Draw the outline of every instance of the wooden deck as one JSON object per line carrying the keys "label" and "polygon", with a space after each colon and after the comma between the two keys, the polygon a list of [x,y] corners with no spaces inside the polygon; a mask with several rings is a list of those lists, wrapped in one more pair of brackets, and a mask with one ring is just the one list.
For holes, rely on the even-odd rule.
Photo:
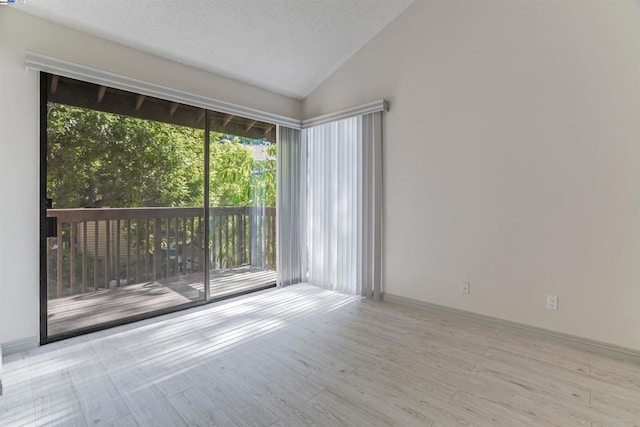
{"label": "wooden deck", "polygon": [[[68,297],[48,300],[48,332],[50,336],[142,314],[172,307],[204,299],[203,273],[194,273],[179,277],[131,285]],[[247,267],[240,267],[231,269],[211,271],[211,298],[216,299],[261,288],[276,282],[276,271]]]}

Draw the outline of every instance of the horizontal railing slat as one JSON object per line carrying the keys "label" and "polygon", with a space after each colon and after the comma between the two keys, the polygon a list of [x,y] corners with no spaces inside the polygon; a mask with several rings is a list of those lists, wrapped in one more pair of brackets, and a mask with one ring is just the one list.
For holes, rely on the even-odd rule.
{"label": "horizontal railing slat", "polygon": [[[99,220],[122,220],[143,219],[166,218],[175,218],[183,216],[192,217],[204,216],[204,209],[199,207],[145,207],[143,208],[82,208],[60,209],[47,209],[47,217],[57,217],[59,221],[66,222],[92,221]],[[245,215],[249,214],[255,210],[258,213],[264,212],[264,215],[269,216],[275,215],[275,207],[258,208],[254,207],[211,207],[211,216],[232,215]]]}

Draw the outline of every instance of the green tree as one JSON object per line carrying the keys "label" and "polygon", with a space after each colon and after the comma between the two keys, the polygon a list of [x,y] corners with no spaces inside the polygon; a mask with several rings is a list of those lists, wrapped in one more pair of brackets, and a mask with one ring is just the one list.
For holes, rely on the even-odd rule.
{"label": "green tree", "polygon": [[247,139],[235,138],[229,140],[228,136],[212,133],[210,153],[210,202],[212,206],[271,206],[275,206],[275,145],[267,146],[260,144],[252,144],[266,150],[269,157],[266,161],[253,158],[253,151],[247,143]]}
{"label": "green tree", "polygon": [[256,160],[253,165],[253,174],[252,189],[253,197],[249,204],[261,206],[261,205],[274,207],[276,200],[276,181],[275,177],[276,165],[276,145],[265,146],[264,151],[267,155],[267,160]]}
{"label": "green tree", "polygon": [[[197,129],[106,113],[58,104],[50,103],[48,107],[47,195],[54,200],[54,207],[72,208],[89,207],[200,206],[204,203],[204,131]],[[210,150],[210,202],[212,206],[246,206],[258,205],[275,206],[275,145],[269,145],[264,141],[233,137],[212,132]],[[266,160],[255,159],[250,145],[262,146],[268,155]]]}
{"label": "green tree", "polygon": [[68,208],[81,207],[100,207],[183,206],[202,204],[203,170],[203,131],[57,104],[50,104],[48,110],[47,186],[56,206]]}
{"label": "green tree", "polygon": [[236,139],[230,141],[223,139],[221,135],[212,133],[210,151],[210,205],[215,206],[249,206],[252,169],[254,160],[251,151]]}

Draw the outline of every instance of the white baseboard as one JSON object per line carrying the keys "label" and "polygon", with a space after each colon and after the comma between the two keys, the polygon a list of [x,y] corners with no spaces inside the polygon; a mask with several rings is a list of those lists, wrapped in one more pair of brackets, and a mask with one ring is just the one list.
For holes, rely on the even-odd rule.
{"label": "white baseboard", "polygon": [[458,309],[435,304],[391,294],[384,293],[382,297],[384,301],[395,303],[422,309],[437,313],[442,313],[459,317],[471,320],[475,322],[506,330],[511,330],[538,336],[543,336],[553,341],[563,343],[575,348],[624,360],[640,363],[640,351],[633,349],[573,335],[502,319]]}
{"label": "white baseboard", "polygon": [[13,341],[2,343],[0,345],[5,356],[8,355],[36,348],[39,346],[39,339],[36,337],[29,337]]}

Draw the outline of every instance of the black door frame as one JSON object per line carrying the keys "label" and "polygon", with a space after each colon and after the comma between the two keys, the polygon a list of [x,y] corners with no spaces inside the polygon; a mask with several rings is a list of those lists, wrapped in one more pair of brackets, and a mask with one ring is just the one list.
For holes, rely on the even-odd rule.
{"label": "black door frame", "polygon": [[39,263],[40,293],[39,298],[40,345],[46,344],[74,337],[131,323],[146,319],[212,303],[263,290],[276,287],[276,283],[270,283],[258,288],[252,289],[229,295],[210,299],[209,255],[210,247],[208,239],[210,218],[209,196],[209,177],[210,161],[209,157],[210,131],[210,110],[205,109],[205,119],[204,188],[204,200],[205,242],[204,262],[205,274],[205,299],[201,301],[195,301],[99,324],[51,336],[48,333],[48,311],[47,238],[48,232],[47,205],[47,107],[49,86],[48,81],[50,74],[46,72],[40,72],[39,112],[40,124],[40,171],[39,212],[40,246]]}

